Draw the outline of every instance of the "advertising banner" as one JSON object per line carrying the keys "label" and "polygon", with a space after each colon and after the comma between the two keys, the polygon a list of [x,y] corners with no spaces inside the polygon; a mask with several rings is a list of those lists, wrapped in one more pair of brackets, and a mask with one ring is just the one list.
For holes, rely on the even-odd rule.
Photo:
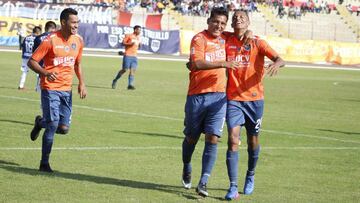
{"label": "advertising banner", "polygon": [[[124,48],[122,41],[125,35],[133,32],[133,27],[111,25],[89,24],[85,24],[81,23],[79,27],[79,34],[84,38],[85,47],[90,48],[115,49],[120,49]],[[179,31],[176,30],[172,31],[163,31],[151,30],[142,28],[141,37],[141,41],[139,50],[155,53],[162,54],[175,54],[179,52],[179,48],[180,40]]]}

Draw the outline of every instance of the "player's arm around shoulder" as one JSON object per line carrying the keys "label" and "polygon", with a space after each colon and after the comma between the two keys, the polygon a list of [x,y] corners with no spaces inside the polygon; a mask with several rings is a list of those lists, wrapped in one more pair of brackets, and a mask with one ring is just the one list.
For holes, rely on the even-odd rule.
{"label": "player's arm around shoulder", "polygon": [[221,68],[235,68],[239,66],[239,63],[234,61],[229,62],[225,60],[221,61],[210,61],[206,59],[206,50],[207,39],[202,34],[198,34],[193,37],[190,48],[190,59],[191,67],[196,70],[205,70]]}

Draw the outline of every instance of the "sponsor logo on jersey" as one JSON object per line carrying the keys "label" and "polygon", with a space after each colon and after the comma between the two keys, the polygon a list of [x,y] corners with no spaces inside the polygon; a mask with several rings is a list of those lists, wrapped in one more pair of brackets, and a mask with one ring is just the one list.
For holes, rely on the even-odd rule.
{"label": "sponsor logo on jersey", "polygon": [[75,57],[73,56],[66,56],[64,57],[58,57],[54,58],[53,64],[56,66],[73,66],[75,63]]}

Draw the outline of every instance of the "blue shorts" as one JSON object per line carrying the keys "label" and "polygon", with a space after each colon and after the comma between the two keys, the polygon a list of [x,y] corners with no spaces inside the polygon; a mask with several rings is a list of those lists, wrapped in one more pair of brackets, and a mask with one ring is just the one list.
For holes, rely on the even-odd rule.
{"label": "blue shorts", "polygon": [[138,62],[137,57],[133,56],[125,56],[123,57],[123,61],[122,68],[125,69],[136,69],[138,65]]}
{"label": "blue shorts", "polygon": [[42,90],[41,93],[41,100],[42,104],[43,116],[46,122],[47,123],[54,122],[58,122],[59,125],[65,125],[69,127],[70,125],[71,120],[72,104],[72,95],[71,91],[60,91],[46,90]]}
{"label": "blue shorts", "polygon": [[216,136],[221,137],[225,120],[226,112],[226,105],[227,101],[225,93],[206,93],[204,94],[199,94],[195,95],[187,96],[187,100],[185,106],[185,118],[184,122],[185,128],[183,132],[185,135],[197,140],[201,133],[216,135]]}
{"label": "blue shorts", "polygon": [[227,122],[228,129],[231,129],[237,126],[245,126],[246,129],[248,134],[257,136],[258,135],[260,130],[263,113],[264,105],[264,100],[250,101],[238,101],[230,100],[232,101],[228,101],[227,108],[226,122]]}

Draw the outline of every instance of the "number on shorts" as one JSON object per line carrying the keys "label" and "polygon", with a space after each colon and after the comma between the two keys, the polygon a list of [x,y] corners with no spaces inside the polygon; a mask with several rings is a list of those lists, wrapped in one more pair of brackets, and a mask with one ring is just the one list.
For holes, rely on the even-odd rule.
{"label": "number on shorts", "polygon": [[262,118],[261,118],[257,120],[256,123],[255,129],[258,130],[259,130],[261,126]]}

